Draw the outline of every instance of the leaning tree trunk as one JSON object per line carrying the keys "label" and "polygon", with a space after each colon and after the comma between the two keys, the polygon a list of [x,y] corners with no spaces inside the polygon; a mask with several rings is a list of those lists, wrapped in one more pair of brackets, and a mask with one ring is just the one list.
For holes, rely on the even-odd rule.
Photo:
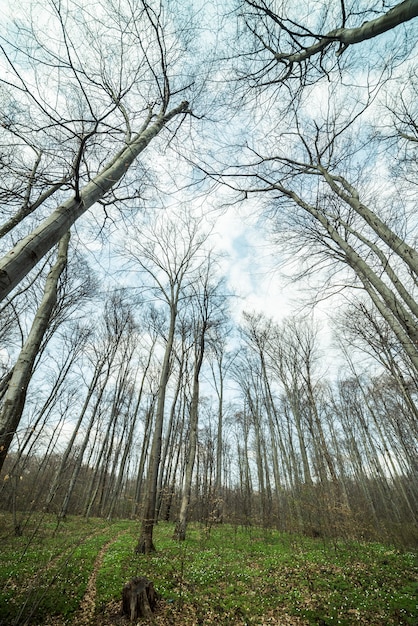
{"label": "leaning tree trunk", "polygon": [[[32,458],[32,451],[36,446],[42,433],[43,429],[49,418],[55,402],[56,402],[67,374],[74,363],[75,353],[72,352],[67,355],[62,369],[61,369],[57,378],[48,397],[41,408],[30,431],[26,436],[22,444],[17,452],[16,457],[11,468],[8,473],[12,476],[18,471],[22,473],[27,461]],[[0,497],[3,489],[0,486]],[[31,500],[33,500],[33,493],[31,493]],[[38,484],[37,480],[34,484]]]}
{"label": "leaning tree trunk", "polygon": [[100,377],[103,371],[106,359],[103,355],[96,364],[93,376],[88,388],[87,395],[85,399],[79,416],[74,428],[70,439],[67,444],[65,451],[61,457],[59,466],[57,470],[53,481],[50,487],[48,497],[46,503],[46,507],[49,507],[54,498],[59,486],[61,478],[66,468],[68,460],[73,450],[75,440],[80,430],[81,425]]}
{"label": "leaning tree trunk", "polygon": [[14,435],[17,429],[24,409],[27,391],[32,375],[34,363],[49,324],[52,312],[57,300],[57,287],[59,279],[67,263],[70,233],[68,230],[59,243],[57,258],[47,277],[43,297],[34,319],[27,339],[20,353],[9,381],[0,415],[0,472]]}
{"label": "leaning tree trunk", "polygon": [[99,174],[86,184],[77,197],[71,198],[55,209],[35,230],[22,240],[0,260],[0,301],[4,299],[8,294],[53,247],[60,240],[76,221],[80,217],[116,185],[125,175],[129,168],[139,155],[160,132],[175,116],[188,112],[188,103],[185,101],[169,111],[163,111],[154,118],[150,114],[141,131],[103,168]]}
{"label": "leaning tree trunk", "polygon": [[[77,454],[69,484],[68,486],[60,509],[59,518],[64,519],[66,517],[70,501],[72,495],[77,482],[78,476],[82,466],[83,460],[90,438],[91,433],[96,421],[96,417],[98,413],[102,399],[105,390],[111,374],[111,363],[109,363],[103,384],[99,387],[98,394],[96,398],[83,440],[80,446],[77,450]],[[77,428],[75,435],[79,434],[79,429]],[[71,453],[73,447],[71,446],[69,452]]]}

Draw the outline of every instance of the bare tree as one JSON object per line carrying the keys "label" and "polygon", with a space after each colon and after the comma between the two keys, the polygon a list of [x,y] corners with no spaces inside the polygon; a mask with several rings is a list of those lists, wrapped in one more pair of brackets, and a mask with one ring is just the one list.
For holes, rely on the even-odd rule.
{"label": "bare tree", "polygon": [[[52,349],[56,352],[48,358],[50,369],[49,376],[43,373],[44,386],[51,382],[46,397],[41,395],[40,404],[36,403],[28,415],[26,432],[19,447],[11,467],[9,466],[7,470],[8,475],[12,475],[18,471],[22,471],[25,466],[26,462],[30,458],[39,442],[43,438],[45,428],[59,403],[61,398],[72,394],[71,372],[79,359],[89,335],[89,330],[78,325],[71,326],[69,333],[64,332],[60,340],[61,353],[59,353],[56,346]],[[52,381],[47,380],[52,373]]]}
{"label": "bare tree", "polygon": [[[202,156],[201,167],[207,175],[240,192],[242,201],[255,197],[263,204],[262,211],[272,229],[274,238],[287,253],[295,277],[311,278],[316,290],[315,301],[348,287],[365,290],[376,308],[392,329],[415,371],[418,365],[417,305],[416,298],[418,255],[416,248],[412,180],[416,130],[413,88],[403,87],[400,103],[396,96],[400,84],[412,78],[416,39],[407,23],[418,15],[418,2],[402,2],[390,9],[364,6],[362,2],[306,5],[306,17],[301,19],[301,5],[245,0],[238,8],[240,35],[237,45],[236,76],[243,98],[233,114],[241,116],[243,130],[239,149],[235,154],[235,166],[225,166],[226,159]],[[396,171],[385,159],[385,142],[396,136],[399,140],[398,147],[408,143],[408,159],[402,159],[405,170],[410,163],[408,188],[402,188],[396,182]],[[340,46],[339,55],[351,44],[349,67],[336,68],[327,52]],[[390,46],[382,33],[391,31]],[[381,113],[389,103],[390,115]],[[376,36],[373,48],[366,41]],[[233,161],[231,147],[227,160]],[[361,47],[363,57],[355,56]],[[393,151],[387,156],[392,161]]]}
{"label": "bare tree", "polygon": [[[226,169],[219,177],[229,186],[240,191],[246,199],[252,194],[265,199],[264,214],[269,218],[276,241],[287,248],[295,277],[312,277],[317,291],[316,300],[350,287],[364,289],[376,308],[392,329],[415,371],[418,367],[417,334],[418,310],[416,299],[418,267],[410,189],[398,190],[394,179],[382,159],[378,134],[383,129],[375,117],[371,128],[378,138],[373,142],[363,127],[363,119],[377,110],[376,95],[381,85],[379,81],[377,86],[366,85],[364,94],[356,93],[352,107],[343,108],[341,98],[348,96],[348,89],[340,85],[331,85],[327,90],[330,100],[323,112],[320,107],[311,114],[306,104],[289,105],[288,123],[291,129],[271,128],[270,111],[266,122],[259,120],[266,127],[261,135],[255,132],[252,145],[243,146],[236,167]],[[375,172],[381,166],[385,174],[384,184],[379,185]],[[401,201],[406,208],[398,213],[399,193],[406,194]]]}
{"label": "bare tree", "polygon": [[215,329],[215,335],[209,343],[209,354],[213,383],[218,402],[216,437],[216,461],[213,508],[211,513],[212,519],[218,522],[222,521],[223,515],[223,500],[222,496],[223,476],[224,429],[225,401],[225,385],[228,372],[236,356],[236,353],[228,353],[226,348],[227,340],[227,333],[232,329],[225,326]]}
{"label": "bare tree", "polygon": [[5,158],[3,190],[10,205],[2,233],[16,229],[22,221],[36,214],[37,220],[23,230],[17,230],[18,241],[0,262],[0,300],[5,297],[63,236],[80,216],[97,203],[106,207],[117,200],[131,199],[133,205],[138,195],[139,174],[131,167],[145,149],[167,126],[173,133],[189,110],[189,103],[181,99],[190,82],[190,77],[181,77],[181,66],[184,60],[179,53],[185,42],[176,26],[176,20],[160,2],[120,3],[117,10],[110,1],[95,5],[80,6],[72,0],[61,2],[50,0],[39,7],[43,18],[37,14],[35,4],[27,21],[11,26],[9,38],[2,38],[1,52],[8,73],[1,80],[5,105],[1,115],[2,132],[13,147]]}
{"label": "bare tree", "polygon": [[[143,356],[138,367],[138,371],[142,370],[139,389],[135,401],[133,411],[127,410],[127,416],[130,421],[127,437],[127,441],[124,447],[119,469],[118,472],[118,477],[113,488],[113,494],[111,498],[111,504],[108,515],[109,520],[111,517],[117,500],[120,496],[120,491],[126,472],[127,461],[133,445],[134,433],[138,423],[139,412],[143,405],[145,393],[145,386],[147,378],[154,355],[154,351],[158,335],[154,334],[151,338],[151,345],[144,349],[149,351]],[[138,344],[138,332],[131,337]],[[148,438],[144,437],[143,445],[145,451]],[[133,390],[131,393],[131,402],[133,402]],[[140,358],[137,353],[136,358]],[[150,316],[152,319],[152,312]]]}
{"label": "bare tree", "polygon": [[[77,453],[70,481],[66,490],[65,496],[60,509],[59,517],[65,518],[68,510],[69,503],[77,481],[84,457],[94,426],[97,426],[97,416],[105,390],[109,382],[111,375],[116,373],[114,396],[109,416],[109,424],[115,425],[119,416],[124,397],[128,395],[129,378],[132,374],[132,367],[131,363],[134,350],[133,339],[135,331],[133,320],[129,312],[122,303],[118,303],[112,312],[115,316],[113,332],[111,336],[103,338],[105,343],[105,350],[102,354],[105,362],[100,359],[98,363],[99,367],[104,366],[100,372],[100,379],[94,386],[95,399],[85,430],[83,440],[77,449]],[[80,428],[84,415],[89,403],[86,402],[80,415],[75,430],[75,434],[80,433]],[[120,356],[118,362],[114,363],[118,352]]]}
{"label": "bare tree", "polygon": [[169,315],[167,333],[165,338],[155,415],[154,430],[148,467],[147,484],[141,532],[136,551],[143,553],[148,553],[154,550],[153,537],[157,500],[158,476],[160,467],[166,395],[171,369],[171,362],[179,312],[185,301],[188,285],[196,280],[198,270],[202,263],[202,248],[208,236],[200,233],[200,222],[189,215],[179,216],[176,221],[170,221],[164,216],[151,228],[148,234],[137,231],[127,244],[127,254],[132,261],[132,266],[140,268],[151,284],[150,290],[168,309]]}
{"label": "bare tree", "polygon": [[347,346],[366,354],[383,366],[389,375],[393,377],[402,393],[406,402],[413,414],[418,418],[417,408],[414,403],[412,390],[417,383],[416,373],[400,348],[397,338],[389,324],[365,301],[359,298],[352,300],[350,304],[335,320],[335,325],[337,330],[336,339],[343,348],[347,356]]}
{"label": "bare tree", "polygon": [[293,78],[308,82],[312,73],[317,77],[319,73],[326,73],[349,47],[377,37],[418,16],[418,2],[414,0],[405,0],[396,4],[386,12],[384,3],[381,9],[371,5],[364,7],[360,2],[348,4],[343,0],[334,6],[324,2],[322,6],[298,5],[290,6],[284,2],[270,3],[263,0],[243,0],[241,14],[256,43],[252,56],[262,65],[250,75],[254,82],[268,84],[288,81]]}
{"label": "bare tree", "polygon": [[216,269],[214,260],[209,254],[206,267],[200,268],[198,280],[192,284],[190,306],[193,312],[191,321],[194,359],[190,407],[189,432],[189,437],[180,510],[174,535],[178,539],[183,541],[186,537],[187,517],[191,494],[193,473],[196,455],[198,435],[199,401],[200,376],[208,337],[212,328],[220,325],[224,313],[222,305],[224,298],[221,292],[221,283],[215,283],[214,276]]}
{"label": "bare tree", "polygon": [[67,492],[68,498],[64,498],[64,504],[62,508],[62,517],[66,514],[68,504],[81,464],[83,455],[88,442],[88,436],[94,424],[99,407],[101,399],[114,368],[114,362],[118,348],[126,329],[130,327],[131,319],[130,313],[117,295],[110,298],[106,304],[102,322],[96,329],[98,337],[91,337],[86,350],[89,355],[93,368],[85,397],[71,435],[66,444],[65,450],[61,457],[58,469],[50,487],[47,505],[51,503],[55,496],[61,481],[67,470],[68,463],[75,451],[75,442],[95,395],[97,400],[93,406],[87,430],[87,434],[81,447],[79,461],[75,465]]}
{"label": "bare tree", "polygon": [[46,279],[44,295],[36,314],[30,332],[15,364],[4,396],[0,414],[0,471],[14,435],[18,427],[24,407],[28,387],[31,379],[34,363],[50,322],[53,309],[57,301],[57,288],[59,279],[66,266],[70,233],[68,232],[62,239],[58,248],[57,257]]}

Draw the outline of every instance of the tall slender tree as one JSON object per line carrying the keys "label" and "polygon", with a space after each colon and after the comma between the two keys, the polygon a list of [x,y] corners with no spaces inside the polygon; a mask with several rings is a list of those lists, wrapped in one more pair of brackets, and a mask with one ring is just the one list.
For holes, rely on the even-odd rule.
{"label": "tall slender tree", "polygon": [[190,306],[193,310],[191,323],[194,358],[189,416],[189,438],[180,509],[175,531],[175,537],[182,541],[186,539],[187,517],[191,494],[193,473],[195,463],[198,438],[198,421],[199,417],[200,381],[201,372],[208,336],[212,328],[221,324],[223,311],[221,303],[223,299],[221,292],[221,283],[216,284],[213,279],[215,272],[215,260],[209,256],[205,267],[200,268],[200,274],[198,280],[191,285],[192,291]]}
{"label": "tall slender tree", "polygon": [[195,280],[202,261],[201,252],[208,235],[202,234],[199,221],[189,216],[179,216],[176,221],[170,221],[164,216],[152,227],[147,235],[142,232],[137,231],[127,244],[127,254],[136,268],[140,268],[150,282],[150,289],[168,309],[168,325],[162,361],[155,414],[154,429],[148,466],[146,491],[141,530],[136,552],[148,553],[154,550],[153,535],[157,502],[158,476],[160,468],[166,397],[171,369],[171,363],[179,309],[183,305],[187,286]]}
{"label": "tall slender tree", "polygon": [[31,378],[34,364],[39,352],[41,344],[46,333],[57,298],[58,281],[66,266],[70,235],[68,231],[61,241],[58,247],[57,257],[47,276],[43,298],[35,315],[30,332],[14,366],[4,395],[0,413],[0,471],[2,467],[9,448],[20,422],[25,403],[26,395]]}

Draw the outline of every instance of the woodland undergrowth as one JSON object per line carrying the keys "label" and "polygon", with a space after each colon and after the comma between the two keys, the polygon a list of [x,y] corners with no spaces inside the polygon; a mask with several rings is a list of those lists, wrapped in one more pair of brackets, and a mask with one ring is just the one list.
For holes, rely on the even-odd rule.
{"label": "woodland undergrowth", "polygon": [[250,526],[217,525],[212,527],[195,524],[189,526],[186,541],[173,541],[173,524],[159,522],[155,531],[156,552],[147,556],[134,554],[140,524],[127,520],[110,523],[97,518],[86,521],[79,517],[72,517],[58,523],[52,515],[32,520],[22,536],[17,537],[11,532],[12,522],[8,515],[0,515],[1,558],[0,563],[0,625],[41,624],[93,624],[129,624],[120,612],[122,585],[134,576],[145,576],[152,580],[160,596],[153,624],[235,625],[282,624],[333,624],[418,625],[418,554],[380,543],[329,540],[280,533],[273,529]]}

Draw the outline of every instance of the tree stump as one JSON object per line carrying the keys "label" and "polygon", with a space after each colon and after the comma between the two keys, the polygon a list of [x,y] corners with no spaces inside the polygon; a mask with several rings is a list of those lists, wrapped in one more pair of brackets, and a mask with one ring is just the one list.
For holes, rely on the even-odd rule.
{"label": "tree stump", "polygon": [[123,614],[128,616],[131,621],[139,618],[152,616],[154,610],[158,599],[158,595],[154,588],[152,581],[144,577],[136,577],[124,585],[122,593],[122,610]]}

